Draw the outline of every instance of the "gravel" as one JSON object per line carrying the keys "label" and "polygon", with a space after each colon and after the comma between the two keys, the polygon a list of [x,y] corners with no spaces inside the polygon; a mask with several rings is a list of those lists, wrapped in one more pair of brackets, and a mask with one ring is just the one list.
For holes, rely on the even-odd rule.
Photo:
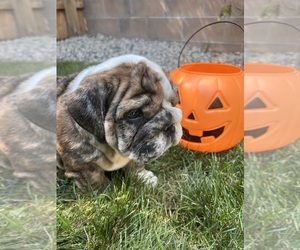
{"label": "gravel", "polygon": [[275,53],[257,53],[253,52],[251,53],[245,53],[244,58],[246,63],[248,62],[259,63],[263,63],[278,64],[284,66],[288,66],[296,68],[300,71],[300,56],[299,52],[295,52]]}
{"label": "gravel", "polygon": [[[157,63],[162,66],[167,70],[172,70],[178,67],[177,64],[179,54],[185,43],[168,41],[152,41],[134,38],[135,39],[126,39],[124,38],[118,39],[108,36],[104,36],[99,34],[95,36],[89,36],[73,37],[57,43],[57,60],[69,60],[94,62],[99,63],[112,57],[127,54],[135,54],[143,56]],[[243,60],[243,53],[211,53],[201,52],[201,48],[197,47],[187,46],[182,55],[180,62],[181,64],[191,62],[213,62],[217,61],[223,63],[229,63],[241,67]]]}
{"label": "gravel", "polygon": [[[131,53],[144,56],[164,67],[165,69],[170,71],[178,67],[178,57],[184,45],[182,42],[162,41],[152,41],[141,39],[128,39],[124,38],[118,39],[108,36],[104,36],[100,34],[94,36],[88,36],[74,37],[57,43],[57,60],[66,60],[85,61],[98,63],[114,56]],[[180,64],[195,62],[211,62],[228,63],[243,68],[244,58],[246,62],[255,62],[279,64],[299,68],[300,66],[299,52],[284,52],[265,53],[257,52],[245,53],[245,59],[243,51],[234,53],[230,52],[225,52],[221,53],[208,51],[200,46],[188,46],[184,50],[180,59]]]}
{"label": "gravel", "polygon": [[53,62],[57,61],[55,56],[56,50],[56,38],[49,36],[37,36],[35,37],[25,37],[17,39],[5,41],[0,41],[0,60],[28,61],[34,61]]}
{"label": "gravel", "polygon": [[[46,61],[55,62],[57,60],[82,61],[94,63],[99,63],[112,57],[124,54],[135,54],[144,56],[162,66],[167,70],[170,71],[178,67],[178,56],[185,43],[180,42],[164,41],[151,41],[137,38],[129,39],[123,38],[119,39],[99,34],[92,36],[86,36],[74,37],[61,41],[56,42],[56,38],[49,36],[26,37],[13,40],[0,42],[0,60],[35,61]],[[184,50],[180,59],[180,64],[195,62],[211,62],[228,63],[243,68],[244,55],[243,51],[234,53],[230,52],[225,52],[221,53],[209,51],[206,47],[188,45]],[[245,62],[256,62],[275,63],[299,68],[300,64],[299,53],[291,52],[286,53],[245,53]]]}

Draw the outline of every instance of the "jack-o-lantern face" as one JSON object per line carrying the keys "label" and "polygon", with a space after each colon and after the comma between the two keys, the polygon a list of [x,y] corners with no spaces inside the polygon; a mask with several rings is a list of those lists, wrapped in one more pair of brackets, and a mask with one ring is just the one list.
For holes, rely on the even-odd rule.
{"label": "jack-o-lantern face", "polygon": [[185,147],[198,151],[217,152],[231,148],[241,141],[243,137],[243,72],[238,68],[230,65],[218,64],[189,64],[182,66],[171,73],[171,77],[173,81],[178,87],[180,102],[178,106],[182,109],[183,117],[181,124],[183,128],[183,136],[180,143]]}
{"label": "jack-o-lantern face", "polygon": [[260,152],[275,149],[286,145],[292,142],[298,138],[300,125],[299,118],[299,109],[300,101],[298,96],[300,92],[299,79],[299,73],[292,68],[278,65],[254,64],[245,64],[245,68],[244,115],[245,119],[244,146],[245,152]]}
{"label": "jack-o-lantern face", "polygon": [[[274,106],[268,101],[266,96],[262,95],[262,93],[256,93],[254,97],[246,104],[244,108],[245,112],[250,112],[254,110],[254,112],[261,110],[274,110]],[[253,138],[257,138],[263,135],[268,131],[269,127],[268,125],[266,126],[264,126],[247,130],[244,131],[244,136],[250,136]]]}

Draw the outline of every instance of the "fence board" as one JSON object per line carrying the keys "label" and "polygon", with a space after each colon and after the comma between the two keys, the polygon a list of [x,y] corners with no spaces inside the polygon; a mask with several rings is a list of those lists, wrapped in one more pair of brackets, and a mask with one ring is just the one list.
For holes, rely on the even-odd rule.
{"label": "fence board", "polygon": [[57,38],[58,40],[62,40],[68,38],[68,32],[67,23],[64,11],[60,10],[57,10]]}
{"label": "fence board", "polygon": [[0,31],[0,40],[4,40],[13,39],[18,37],[42,34],[49,32],[49,26],[48,22],[44,16],[43,13],[44,4],[43,0],[0,0],[0,24],[1,22]]}
{"label": "fence board", "polygon": [[[3,1],[1,2],[0,0],[0,10],[11,10],[13,9],[12,2],[10,1]],[[44,7],[44,5],[42,1],[40,0],[31,0],[30,5],[31,3],[31,8],[38,9],[40,9]]]}
{"label": "fence board", "polygon": [[34,19],[34,16],[33,11],[31,7],[31,3],[30,0],[11,0],[15,16],[19,30],[20,35],[26,35],[30,34],[33,35],[38,34],[38,29]]}
{"label": "fence board", "polygon": [[4,10],[6,11],[1,11],[0,20],[1,25],[0,32],[0,40],[4,40],[13,39],[18,36],[18,31],[16,25],[14,21],[14,16],[12,12],[10,11]]}
{"label": "fence board", "polygon": [[74,0],[64,0],[64,4],[65,8],[66,18],[68,25],[68,31],[70,36],[76,35],[80,34],[79,20],[78,18],[76,5]]}
{"label": "fence board", "polygon": [[83,13],[83,0],[58,0],[57,3],[56,7],[57,11],[57,39],[60,40],[65,39],[72,36],[81,35],[87,32],[87,26]]}
{"label": "fence board", "polygon": [[[56,9],[59,10],[64,10],[65,8],[63,1],[64,0],[58,0],[57,2]],[[76,8],[78,9],[82,9],[84,6],[83,0],[75,0]]]}

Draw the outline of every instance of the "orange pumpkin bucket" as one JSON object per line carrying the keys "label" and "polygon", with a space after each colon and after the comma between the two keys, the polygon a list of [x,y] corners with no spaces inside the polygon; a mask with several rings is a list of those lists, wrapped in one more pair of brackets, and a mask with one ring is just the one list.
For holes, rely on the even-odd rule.
{"label": "orange pumpkin bucket", "polygon": [[[245,63],[244,68],[245,73],[244,80],[245,87],[244,88],[244,152],[260,152],[274,150],[288,145],[292,143],[300,137],[300,101],[299,97],[300,89],[300,73],[295,68],[277,64],[255,63]],[[272,24],[283,25],[300,33],[300,29],[290,24],[278,21],[263,21],[247,23],[245,26],[252,25],[258,25],[263,23]]]}
{"label": "orange pumpkin bucket", "polygon": [[[196,151],[213,152],[220,152],[231,148],[237,145],[243,138],[243,111],[244,113],[243,104],[243,71],[238,67],[226,64],[212,63],[191,63],[183,65],[172,71],[170,75],[172,80],[178,87],[180,102],[177,106],[182,110],[183,116],[181,124],[183,128],[183,134],[180,143],[183,147]],[[211,24],[224,23],[230,23],[238,26],[237,24],[226,21],[222,21]],[[199,31],[208,26],[208,24],[197,31],[187,42]]]}
{"label": "orange pumpkin bucket", "polygon": [[277,149],[287,145],[298,139],[300,135],[300,108],[299,110],[300,102],[299,96],[300,90],[300,75],[298,71],[291,67],[279,65],[247,63],[245,66],[245,85],[244,96],[245,108],[244,115],[245,119],[244,144],[244,148],[245,152],[259,152]]}

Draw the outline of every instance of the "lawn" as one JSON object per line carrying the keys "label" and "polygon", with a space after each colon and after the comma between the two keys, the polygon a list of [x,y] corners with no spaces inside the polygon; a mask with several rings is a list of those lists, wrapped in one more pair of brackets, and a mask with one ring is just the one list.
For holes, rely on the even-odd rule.
{"label": "lawn", "polygon": [[57,243],[58,249],[208,249],[243,249],[243,151],[241,145],[227,152],[219,154],[194,153],[178,146],[169,150],[162,157],[155,161],[147,164],[149,170],[153,171],[159,178],[159,185],[154,189],[149,189],[133,176],[124,175],[122,172],[118,171],[113,174],[110,186],[101,195],[84,195],[77,192],[73,184],[60,176],[58,180],[57,215]]}
{"label": "lawn", "polygon": [[53,195],[43,196],[35,192],[25,181],[21,181],[12,177],[7,171],[1,170],[0,185],[0,249],[11,250],[40,250],[45,249],[49,250],[56,249],[56,223],[55,196]]}
{"label": "lawn", "polygon": [[[178,146],[169,149],[165,154],[155,161],[147,163],[146,167],[155,173],[159,179],[159,184],[155,189],[148,188],[137,178],[119,171],[111,173],[111,182],[108,188],[101,194],[91,194],[85,195],[78,192],[72,182],[64,178],[63,173],[58,173],[57,204],[57,249],[151,249],[242,249],[244,244],[243,226],[244,176],[244,156],[242,143],[236,147],[223,153],[203,153],[190,151]],[[58,76],[73,73],[89,65],[84,63],[58,62]]]}
{"label": "lawn", "polygon": [[35,73],[39,71],[47,68],[53,66],[53,63],[49,62],[36,62],[16,61],[0,61],[0,76],[16,76],[28,73]]}
{"label": "lawn", "polygon": [[245,249],[300,249],[300,189],[300,139],[298,141],[286,147],[274,151],[256,154],[246,154],[244,163],[245,171]]}

